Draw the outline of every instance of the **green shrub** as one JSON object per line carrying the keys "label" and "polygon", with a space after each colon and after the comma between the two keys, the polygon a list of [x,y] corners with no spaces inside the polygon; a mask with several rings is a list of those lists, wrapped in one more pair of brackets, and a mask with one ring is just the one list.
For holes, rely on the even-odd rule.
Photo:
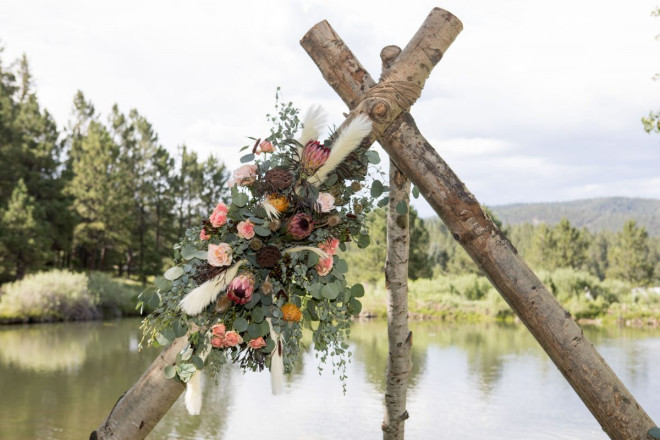
{"label": "green shrub", "polygon": [[109,274],[98,272],[93,272],[89,274],[88,285],[88,290],[93,293],[97,304],[101,309],[105,316],[113,315],[118,316],[135,314],[135,307],[138,301],[137,298],[142,289],[138,283],[122,279],[112,278]]}

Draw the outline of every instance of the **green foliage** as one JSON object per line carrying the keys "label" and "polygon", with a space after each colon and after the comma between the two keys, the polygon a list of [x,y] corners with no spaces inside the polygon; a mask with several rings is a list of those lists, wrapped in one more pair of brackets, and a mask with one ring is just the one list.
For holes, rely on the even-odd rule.
{"label": "green foliage", "polygon": [[608,275],[614,278],[619,278],[636,284],[645,285],[651,282],[653,274],[653,264],[649,259],[649,239],[645,227],[638,227],[635,221],[631,220],[624,225],[623,230],[617,234],[615,241],[608,251],[608,258],[609,262]]}

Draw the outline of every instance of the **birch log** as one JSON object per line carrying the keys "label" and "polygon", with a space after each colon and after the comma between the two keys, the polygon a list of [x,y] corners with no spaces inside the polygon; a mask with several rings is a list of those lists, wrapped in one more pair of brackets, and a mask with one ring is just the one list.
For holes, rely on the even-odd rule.
{"label": "birch log", "polygon": [[[396,99],[389,99],[384,93],[374,98],[369,93],[375,82],[327,22],[320,22],[306,34],[301,43],[329,83],[350,107],[349,120],[362,113],[371,116],[374,128],[370,141],[377,139],[399,168],[409,177],[447,226],[453,236],[487,275],[490,281],[524,323],[610,437],[618,440],[651,439],[648,432],[655,424],[584,335],[580,328],[518,255],[516,249],[485,214],[476,199],[417,129],[411,116],[402,110]],[[431,13],[416,35],[393,65],[399,77],[423,85],[430,72],[461,29],[460,21],[447,12],[436,8]]]}
{"label": "birch log", "polygon": [[[405,421],[409,416],[406,406],[407,396],[407,388],[412,367],[411,358],[412,334],[408,328],[408,288],[407,284],[408,274],[410,234],[408,209],[409,207],[410,181],[396,166],[390,159],[389,170],[389,203],[387,217],[387,257],[385,267],[385,278],[387,293],[388,356],[385,399],[386,410],[382,426],[383,440],[398,440],[404,438]],[[384,75],[402,50],[395,46],[387,46],[381,53]],[[398,206],[405,206],[405,214],[400,213]]]}
{"label": "birch log", "polygon": [[166,378],[163,370],[165,366],[174,364],[177,354],[188,344],[188,336],[179,337],[163,350],[137,382],[119,399],[106,419],[99,428],[91,433],[90,440],[141,440],[145,438],[176,401],[185,388],[184,383]]}

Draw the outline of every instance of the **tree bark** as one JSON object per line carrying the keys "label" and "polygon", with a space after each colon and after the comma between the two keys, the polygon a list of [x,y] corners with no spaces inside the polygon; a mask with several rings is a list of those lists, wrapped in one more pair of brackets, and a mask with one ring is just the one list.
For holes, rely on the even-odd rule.
{"label": "tree bark", "polygon": [[[374,81],[327,22],[320,22],[306,34],[301,43],[331,85],[351,109],[348,121],[361,113],[370,116],[374,126],[370,140],[377,139],[399,168],[410,178],[459,242],[527,327],[610,437],[623,440],[651,438],[648,432],[655,424],[584,335],[580,328],[518,255],[515,248],[484,213],[476,199],[417,129],[411,116],[401,108],[400,103],[384,94],[373,96],[368,93]],[[397,76],[422,85],[434,66],[461,29],[460,22],[448,12],[434,8],[423,26],[393,65]]]}
{"label": "tree bark", "polygon": [[186,387],[184,384],[178,381],[166,378],[163,371],[165,366],[174,364],[177,354],[189,343],[186,335],[172,342],[154,361],[138,381],[126,392],[121,396],[108,416],[98,429],[91,433],[90,440],[102,440],[106,439],[119,440],[142,440],[148,435],[160,419],[164,416]]}
{"label": "tree bark", "polygon": [[[408,210],[409,206],[410,181],[390,159],[389,178],[389,203],[387,217],[387,257],[385,267],[385,278],[387,293],[387,317],[389,350],[386,380],[385,405],[386,409],[382,426],[383,440],[398,440],[404,438],[405,421],[409,416],[406,407],[407,388],[412,367],[411,357],[412,335],[408,328],[408,270],[410,235]],[[381,53],[384,75],[402,50],[395,46],[387,46]],[[405,203],[406,213],[401,215],[396,207]]]}

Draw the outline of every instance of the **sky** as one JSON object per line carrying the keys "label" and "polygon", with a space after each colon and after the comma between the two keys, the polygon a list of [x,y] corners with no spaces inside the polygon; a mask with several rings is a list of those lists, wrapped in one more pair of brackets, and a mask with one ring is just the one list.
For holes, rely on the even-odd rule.
{"label": "sky", "polygon": [[[658,0],[615,1],[609,0],[512,0],[432,1],[346,0],[253,1],[88,0],[0,0],[0,40],[6,49],[2,58],[5,65],[25,52],[31,66],[40,103],[51,112],[60,127],[65,127],[70,116],[74,93],[80,89],[102,115],[108,115],[114,102],[126,113],[134,107],[153,124],[162,145],[174,153],[183,143],[203,158],[212,153],[219,156],[232,168],[239,166],[239,148],[248,143],[247,136],[264,137],[269,133],[265,115],[273,110],[275,90],[281,86],[283,98],[303,110],[318,103],[330,113],[330,125],[340,125],[346,108],[298,42],[317,21],[327,20],[374,78],[380,76],[380,48],[393,43],[404,48],[433,7],[442,7],[457,16],[465,27],[432,73],[411,113],[423,134],[482,204],[491,205],[571,200],[615,196],[660,198],[660,134],[645,134],[640,119],[652,110],[660,110],[660,82],[651,79],[660,69],[660,18],[650,16]],[[433,215],[429,206],[422,200],[414,202],[422,216]]]}

